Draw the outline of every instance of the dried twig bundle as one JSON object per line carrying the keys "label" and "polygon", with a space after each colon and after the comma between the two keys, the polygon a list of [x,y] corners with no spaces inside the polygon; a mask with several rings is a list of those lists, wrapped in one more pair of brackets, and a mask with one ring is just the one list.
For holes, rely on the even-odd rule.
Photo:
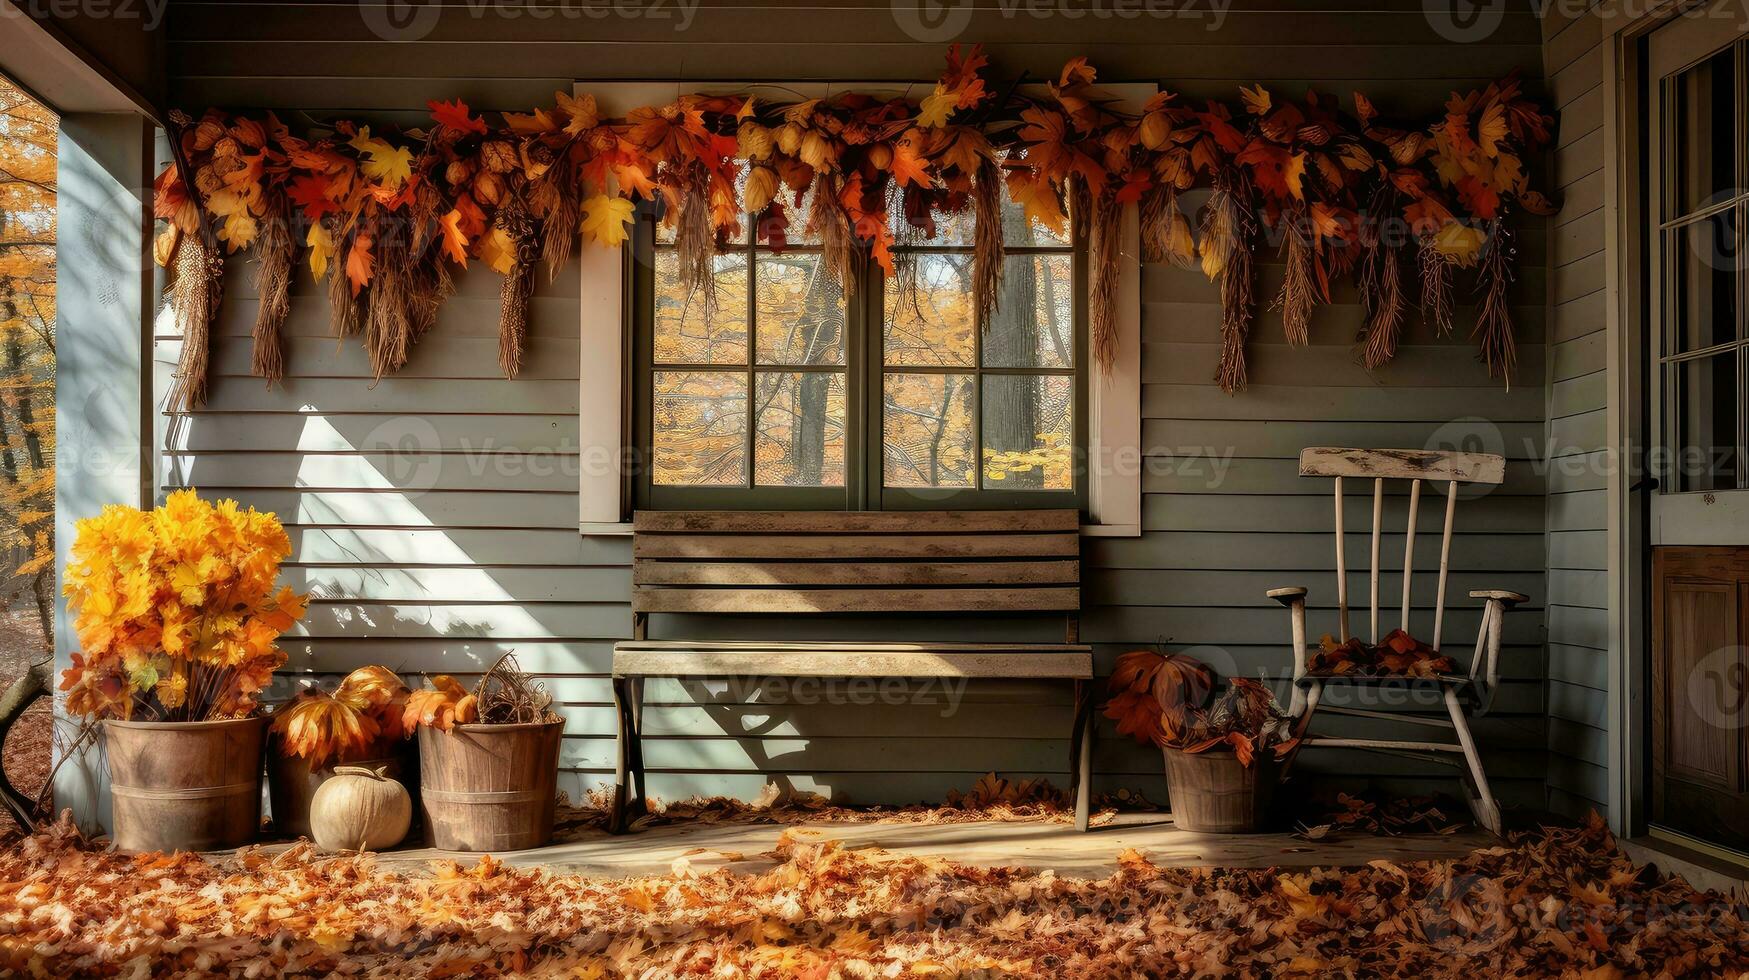
{"label": "dried twig bundle", "polygon": [[990,313],[998,306],[998,297],[1004,270],[1004,248],[1002,218],[1003,185],[999,167],[992,156],[986,154],[980,157],[973,185],[974,246],[973,263],[974,308],[981,322],[988,324]]}
{"label": "dried twig bundle", "polygon": [[1304,222],[1303,213],[1284,213],[1282,225],[1286,235],[1282,246],[1285,256],[1286,267],[1282,285],[1270,308],[1281,310],[1284,336],[1291,346],[1305,346],[1309,344],[1310,320],[1316,299],[1316,284],[1314,280],[1312,247],[1302,234]]}
{"label": "dried twig bundle", "polygon": [[1488,238],[1481,261],[1478,289],[1482,295],[1472,336],[1478,342],[1481,358],[1487,367],[1490,377],[1504,379],[1509,389],[1516,362],[1516,343],[1507,292],[1514,279],[1512,258],[1514,250],[1509,230],[1501,218],[1490,221]]}
{"label": "dried twig bundle", "polygon": [[1379,246],[1369,250],[1366,259],[1367,265],[1362,274],[1362,294],[1369,316],[1363,330],[1363,362],[1369,370],[1379,368],[1393,359],[1400,339],[1406,303],[1403,290],[1400,262],[1400,247]]}
{"label": "dried twig bundle", "polygon": [[218,313],[224,270],[224,257],[201,235],[184,235],[177,249],[174,279],[169,288],[170,301],[183,339],[176,380],[169,395],[169,408],[176,413],[201,408],[207,400],[211,327]]}
{"label": "dried twig bundle", "polygon": [[520,670],[513,653],[507,652],[485,674],[475,689],[479,722],[488,724],[549,723],[560,719],[551,707],[552,697],[546,689]]}
{"label": "dried twig bundle", "polygon": [[1448,335],[1452,329],[1453,311],[1452,261],[1435,247],[1430,239],[1423,238],[1418,242],[1421,286],[1420,310],[1424,322],[1432,326],[1439,336]]}
{"label": "dried twig bundle", "polygon": [[1250,197],[1244,177],[1228,167],[1215,175],[1213,192],[1204,213],[1199,251],[1204,274],[1220,283],[1222,310],[1222,349],[1215,379],[1223,391],[1232,394],[1246,387],[1246,364],[1245,345],[1254,310],[1254,276],[1250,245],[1255,223],[1246,205]]}
{"label": "dried twig bundle", "polygon": [[511,269],[505,275],[501,289],[500,330],[500,366],[507,378],[515,378],[519,372],[525,348],[530,303],[534,285],[534,273],[540,258],[541,250],[536,222],[519,200],[512,197],[500,213],[500,221],[515,248]]}
{"label": "dried twig bundle", "polygon": [[582,209],[580,195],[581,183],[575,178],[575,168],[569,153],[560,153],[547,171],[533,185],[530,196],[531,207],[540,217],[543,229],[542,257],[548,269],[550,282],[555,280],[566,263],[579,238]]}
{"label": "dried twig bundle", "polygon": [[257,270],[258,312],[252,335],[251,372],[271,384],[283,378],[285,366],[283,327],[289,315],[290,301],[289,290],[297,253],[297,244],[291,232],[289,201],[281,191],[271,185],[266,194],[266,208],[254,246],[259,265]]}
{"label": "dried twig bundle", "polygon": [[347,337],[358,333],[362,327],[363,315],[363,305],[351,281],[345,272],[344,263],[337,258],[346,255],[353,235],[346,234],[335,215],[324,219],[327,229],[336,245],[337,260],[329,264],[327,287],[333,335],[337,337]]}

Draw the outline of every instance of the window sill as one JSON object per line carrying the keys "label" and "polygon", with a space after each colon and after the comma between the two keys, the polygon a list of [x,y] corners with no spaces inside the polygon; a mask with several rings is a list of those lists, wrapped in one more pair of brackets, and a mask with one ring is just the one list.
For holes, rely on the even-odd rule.
{"label": "window sill", "polygon": [[[633,532],[633,524],[629,522],[579,522],[579,532],[582,536],[593,537],[630,536]],[[1142,532],[1138,524],[1089,525],[1085,524],[1080,527],[1080,534],[1083,538],[1104,537],[1140,537]]]}

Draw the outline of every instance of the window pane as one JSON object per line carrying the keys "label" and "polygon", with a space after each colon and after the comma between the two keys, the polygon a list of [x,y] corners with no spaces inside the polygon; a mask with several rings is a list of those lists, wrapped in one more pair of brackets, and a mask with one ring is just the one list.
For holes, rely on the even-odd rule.
{"label": "window pane", "polygon": [[845,307],[841,289],[826,272],[818,254],[791,253],[783,255],[760,254],[756,263],[756,290],[759,363],[806,365],[843,364]]}
{"label": "window pane", "polygon": [[1673,181],[1675,212],[1665,217],[1674,218],[1720,200],[1737,185],[1734,152],[1739,137],[1736,124],[1734,48],[1728,48],[1670,81],[1675,91]]}
{"label": "window pane", "polygon": [[742,372],[692,372],[656,371],[653,380],[653,443],[652,482],[658,485],[746,485],[746,375]]}
{"label": "window pane", "polygon": [[1692,351],[1737,339],[1738,315],[1734,285],[1738,264],[1737,211],[1733,209],[1666,232],[1666,245],[1674,256],[1676,275],[1673,283],[1676,317],[1673,352]]}
{"label": "window pane", "polygon": [[1066,254],[1045,255],[1007,255],[998,305],[992,312],[983,342],[984,365],[988,367],[1033,367],[1066,368],[1072,365],[1074,341],[1072,258]]}
{"label": "window pane", "polygon": [[967,254],[918,253],[908,273],[914,276],[914,288],[909,288],[898,278],[886,279],[883,303],[885,364],[896,366],[940,366],[969,367],[974,365],[976,322],[971,293],[971,256]]}
{"label": "window pane", "polygon": [[893,487],[971,487],[974,481],[973,375],[945,375],[890,374],[885,377],[882,422],[883,432],[884,484]]}
{"label": "window pane", "polygon": [[1067,376],[989,375],[983,378],[982,422],[984,489],[1035,490],[1073,490],[1073,380]]}
{"label": "window pane", "polygon": [[1736,427],[1738,399],[1735,351],[1672,365],[1672,380],[1675,385],[1674,414],[1679,455],[1673,462],[1679,490],[1698,491],[1736,488],[1739,463],[1736,447]]}
{"label": "window pane", "polygon": [[845,479],[845,435],[846,407],[844,374],[820,372],[760,372],[756,379],[755,484],[763,486],[843,486]]}
{"label": "window pane", "polygon": [[654,358],[657,363],[700,364],[746,364],[747,353],[748,273],[745,253],[715,256],[716,307],[709,310],[704,296],[691,294],[680,283],[678,258],[671,249],[658,249],[655,254],[654,287]]}

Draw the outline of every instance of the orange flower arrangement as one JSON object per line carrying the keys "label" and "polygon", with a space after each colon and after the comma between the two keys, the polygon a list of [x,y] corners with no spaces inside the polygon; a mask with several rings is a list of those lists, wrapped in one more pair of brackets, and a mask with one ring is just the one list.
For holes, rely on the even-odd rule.
{"label": "orange flower arrangement", "polygon": [[335,764],[387,754],[390,746],[412,732],[412,727],[402,725],[403,713],[410,691],[395,673],[378,664],[354,669],[333,692],[309,688],[275,709],[270,730],[282,755],[305,758],[312,772]]}
{"label": "orange flower arrangement", "polygon": [[82,648],[61,680],[69,713],[97,718],[167,721],[195,721],[246,717],[258,709],[259,694],[286,659],[275,642],[304,613],[306,597],[276,583],[280,563],[291,551],[288,537],[275,514],[242,509],[234,500],[204,501],[191,489],[173,493],[165,504],[149,512],[112,504],[97,516],[79,521],[64,590],[76,612],[75,629]]}

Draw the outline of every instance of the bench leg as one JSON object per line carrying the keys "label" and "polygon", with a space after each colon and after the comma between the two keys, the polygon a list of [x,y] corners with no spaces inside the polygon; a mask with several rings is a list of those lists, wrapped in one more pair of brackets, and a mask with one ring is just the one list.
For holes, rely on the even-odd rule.
{"label": "bench leg", "polygon": [[1091,809],[1092,755],[1095,722],[1090,682],[1077,680],[1075,684],[1075,708],[1074,725],[1071,737],[1071,756],[1070,760],[1071,782],[1075,804],[1075,826],[1078,831],[1088,830]]}
{"label": "bench leg", "polygon": [[631,762],[637,737],[631,706],[630,678],[616,677],[611,680],[616,710],[617,727],[616,740],[616,768],[607,828],[610,833],[619,834],[625,831],[627,806],[632,768]]}
{"label": "bench leg", "polygon": [[632,737],[630,742],[628,763],[630,770],[629,775],[633,794],[628,802],[629,810],[634,817],[648,812],[648,793],[647,778],[642,751],[642,719],[644,707],[645,678],[640,677],[629,679],[630,712]]}

